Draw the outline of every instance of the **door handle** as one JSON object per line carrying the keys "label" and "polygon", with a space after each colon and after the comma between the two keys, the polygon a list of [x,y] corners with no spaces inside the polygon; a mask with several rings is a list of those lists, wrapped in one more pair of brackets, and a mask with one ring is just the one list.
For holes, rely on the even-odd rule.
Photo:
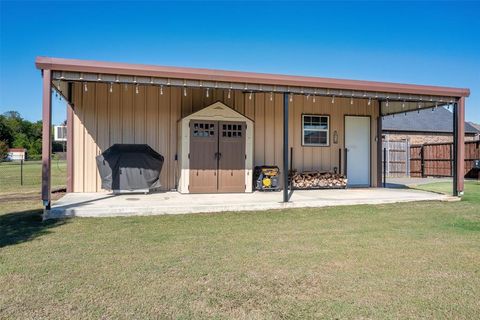
{"label": "door handle", "polygon": [[217,152],[215,154],[215,158],[219,160],[221,159],[222,155],[221,153]]}

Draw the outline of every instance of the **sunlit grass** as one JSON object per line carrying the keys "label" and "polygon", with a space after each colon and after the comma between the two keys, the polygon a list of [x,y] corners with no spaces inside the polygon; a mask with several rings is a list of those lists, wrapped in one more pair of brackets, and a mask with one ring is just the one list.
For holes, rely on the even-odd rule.
{"label": "sunlit grass", "polygon": [[0,318],[98,319],[151,318],[288,318],[292,319],[315,318],[367,318],[386,319],[415,318],[472,319],[478,317],[480,310],[480,221],[479,184],[468,182],[464,202],[428,202],[256,212],[115,218],[79,218],[61,221],[41,222],[38,202],[10,202],[0,209]]}

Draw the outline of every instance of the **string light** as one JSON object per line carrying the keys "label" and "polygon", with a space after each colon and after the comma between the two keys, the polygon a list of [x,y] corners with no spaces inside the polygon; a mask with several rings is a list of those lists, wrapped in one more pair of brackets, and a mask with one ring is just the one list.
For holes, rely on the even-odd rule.
{"label": "string light", "polygon": [[354,102],[353,97],[351,97],[350,102],[350,103],[352,106]]}
{"label": "string light", "polygon": [[88,88],[87,83],[84,83],[84,91],[87,92],[88,92]]}
{"label": "string light", "polygon": [[136,94],[139,94],[139,88],[138,84],[136,84],[135,89]]}
{"label": "string light", "polygon": [[316,96],[314,94],[313,99],[313,103],[317,102],[316,101]]}
{"label": "string light", "polygon": [[209,95],[209,88],[206,88],[206,96],[208,99]]}
{"label": "string light", "polygon": [[160,94],[163,95],[163,85],[161,85],[160,88]]}
{"label": "string light", "polygon": [[187,95],[187,89],[185,86],[183,89],[184,96],[186,97]]}
{"label": "string light", "polygon": [[293,100],[293,95],[294,94],[290,93],[289,100],[289,102],[292,102]]}
{"label": "string light", "polygon": [[229,88],[228,91],[228,99],[232,98],[231,97],[231,88]]}
{"label": "string light", "polygon": [[334,104],[335,102],[335,95],[333,95],[332,98],[331,103]]}
{"label": "string light", "polygon": [[249,96],[249,100],[253,99],[252,98],[252,91],[250,91]]}
{"label": "string light", "polygon": [[113,83],[110,83],[109,90],[110,93],[114,92],[113,91]]}
{"label": "string light", "polygon": [[406,100],[402,101],[402,109],[406,108],[405,107],[405,101]]}
{"label": "string light", "polygon": [[369,107],[371,104],[371,97],[369,97],[368,102]]}
{"label": "string light", "polygon": [[386,103],[386,107],[389,107],[389,100],[387,98]]}
{"label": "string light", "polygon": [[273,92],[270,92],[270,101],[274,100],[273,99]]}

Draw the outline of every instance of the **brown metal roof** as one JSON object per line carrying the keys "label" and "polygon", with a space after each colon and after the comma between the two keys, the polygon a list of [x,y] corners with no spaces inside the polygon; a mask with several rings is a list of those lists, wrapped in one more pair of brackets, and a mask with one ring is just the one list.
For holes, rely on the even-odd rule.
{"label": "brown metal roof", "polygon": [[207,81],[217,81],[241,83],[302,87],[354,90],[377,92],[386,92],[408,94],[440,96],[459,97],[467,97],[471,94],[468,88],[458,88],[381,82],[369,81],[335,79],[331,78],[311,77],[245,72],[208,69],[179,67],[159,66],[83,60],[43,57],[36,57],[36,65],[37,69],[46,69],[56,71],[66,71],[105,74],[173,78],[171,79],[189,79]]}

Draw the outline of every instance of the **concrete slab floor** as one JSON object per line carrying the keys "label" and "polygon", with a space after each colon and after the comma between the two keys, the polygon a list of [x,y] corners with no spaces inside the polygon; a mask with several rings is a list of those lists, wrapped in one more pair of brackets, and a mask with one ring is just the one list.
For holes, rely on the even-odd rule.
{"label": "concrete slab floor", "polygon": [[177,192],[171,192],[146,194],[133,194],[113,195],[109,193],[70,193],[55,202],[51,210],[44,215],[46,219],[78,216],[79,217],[103,217],[149,215],[197,213],[234,211],[256,211],[287,208],[317,207],[365,204],[379,204],[416,201],[447,201],[457,199],[449,196],[419,190],[380,188],[364,188],[360,189],[330,190],[298,190],[293,192],[289,203],[282,203],[282,192],[262,192],[231,194],[181,194]]}

